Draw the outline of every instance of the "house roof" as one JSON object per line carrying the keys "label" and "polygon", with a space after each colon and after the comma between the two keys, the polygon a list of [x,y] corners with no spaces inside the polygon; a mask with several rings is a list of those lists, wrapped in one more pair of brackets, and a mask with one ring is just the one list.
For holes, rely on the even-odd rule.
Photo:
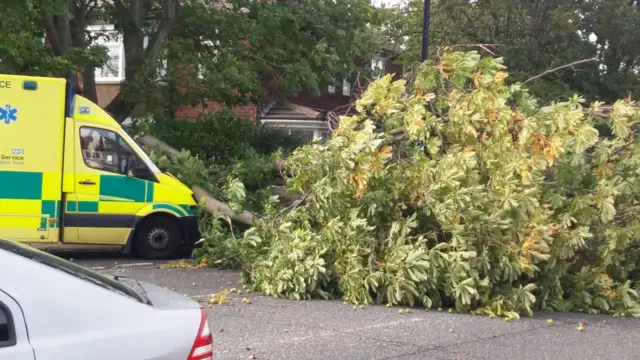
{"label": "house roof", "polygon": [[324,120],[321,112],[316,111],[310,108],[285,101],[272,101],[265,104],[261,112],[261,120],[266,121],[299,121],[303,122],[308,121],[322,121]]}

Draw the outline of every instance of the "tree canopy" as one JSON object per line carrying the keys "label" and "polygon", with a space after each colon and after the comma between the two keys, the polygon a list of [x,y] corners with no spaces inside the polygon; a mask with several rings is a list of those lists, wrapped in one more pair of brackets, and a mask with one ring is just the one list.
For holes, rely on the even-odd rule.
{"label": "tree canopy", "polygon": [[265,89],[288,95],[304,90],[315,92],[354,74],[359,56],[366,57],[376,51],[375,10],[366,0],[324,1],[297,2],[293,1],[201,0],[119,0],[107,1],[85,0],[27,0],[2,3],[2,9],[12,16],[4,16],[0,24],[1,72],[73,77],[76,72],[82,73],[83,93],[95,101],[95,68],[104,64],[107,59],[105,48],[87,30],[88,25],[113,24],[123,37],[125,61],[125,78],[119,94],[106,108],[119,122],[127,117],[137,104],[146,103],[153,110],[157,104],[195,104],[206,98],[230,105],[246,101],[250,97],[260,97]]}
{"label": "tree canopy", "polygon": [[[640,24],[640,13],[637,0],[592,1],[588,0],[534,0],[530,1],[510,0],[432,0],[430,40],[432,51],[449,46],[466,47],[463,45],[484,44],[482,54],[503,56],[514,80],[523,81],[544,71],[585,59],[596,57],[598,61],[572,66],[539,79],[529,84],[531,91],[542,99],[551,100],[560,97],[567,99],[579,92],[588,100],[598,99],[608,102],[640,91],[639,69],[640,47],[636,41]],[[387,34],[397,42],[406,43],[405,63],[414,63],[420,56],[423,0],[410,0],[407,8],[387,10],[389,25]]]}

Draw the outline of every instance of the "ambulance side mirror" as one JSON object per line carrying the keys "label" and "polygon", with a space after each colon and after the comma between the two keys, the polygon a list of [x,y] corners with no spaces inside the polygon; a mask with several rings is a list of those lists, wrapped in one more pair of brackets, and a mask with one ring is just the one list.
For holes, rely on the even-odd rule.
{"label": "ambulance side mirror", "polygon": [[126,157],[121,160],[121,166],[120,170],[122,174],[127,176],[131,178],[132,177],[134,177],[134,171],[137,165],[135,159],[131,158],[126,158]]}
{"label": "ambulance side mirror", "polygon": [[127,174],[127,173],[129,166],[129,162],[127,158],[124,158],[120,160],[120,166],[119,170],[122,175]]}

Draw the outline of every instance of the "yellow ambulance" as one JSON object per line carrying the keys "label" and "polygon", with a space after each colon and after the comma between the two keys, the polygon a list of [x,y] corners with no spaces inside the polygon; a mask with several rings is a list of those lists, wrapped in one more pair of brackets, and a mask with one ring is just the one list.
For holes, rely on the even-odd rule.
{"label": "yellow ambulance", "polygon": [[118,248],[145,258],[169,258],[175,256],[182,246],[192,246],[199,238],[196,215],[197,204],[192,191],[176,178],[159,170],[142,149],[113,118],[97,105],[77,94],[65,79],[4,75],[0,75],[0,238],[21,242],[46,249]]}

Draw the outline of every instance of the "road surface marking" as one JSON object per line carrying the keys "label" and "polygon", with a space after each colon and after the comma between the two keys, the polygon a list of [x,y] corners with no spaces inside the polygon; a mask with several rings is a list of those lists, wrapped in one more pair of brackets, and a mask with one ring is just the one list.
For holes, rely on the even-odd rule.
{"label": "road surface marking", "polygon": [[118,264],[114,264],[114,267],[120,268],[127,267],[135,267],[152,266],[155,264],[151,262],[142,262],[140,263],[134,263]]}
{"label": "road surface marking", "polygon": [[408,319],[377,324],[360,327],[341,329],[337,331],[330,329],[319,329],[328,332],[324,334],[316,334],[308,336],[296,337],[292,337],[276,341],[276,343],[281,343],[298,342],[305,341],[320,337],[330,337],[335,336],[340,333],[352,333],[356,335],[361,331],[385,327],[407,324],[409,323],[425,321],[427,319],[421,318],[416,317]]}
{"label": "road surface marking", "polygon": [[142,262],[138,263],[130,263],[118,264],[114,264],[110,267],[101,266],[97,266],[87,267],[89,269],[95,271],[99,270],[114,269],[126,268],[139,267],[143,267],[154,266],[155,264],[151,262]]}

